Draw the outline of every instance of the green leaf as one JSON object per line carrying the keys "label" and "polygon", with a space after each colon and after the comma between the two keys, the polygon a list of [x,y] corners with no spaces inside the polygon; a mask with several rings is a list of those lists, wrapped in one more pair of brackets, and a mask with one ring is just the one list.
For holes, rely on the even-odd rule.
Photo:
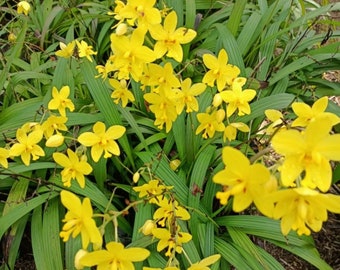
{"label": "green leaf", "polygon": [[179,158],[181,161],[185,160],[186,156],[186,151],[187,147],[185,137],[186,139],[186,131],[185,116],[186,115],[182,114],[178,116],[176,120],[173,124],[172,129],[171,129],[173,134],[179,156]]}
{"label": "green leaf", "polygon": [[[23,47],[27,29],[27,21],[26,19],[21,23],[21,27],[15,44],[12,50],[10,50],[6,60],[7,60],[7,62],[3,69],[0,73],[0,89],[6,89],[5,85],[6,79],[9,75],[9,72],[14,59],[19,58],[20,55]],[[5,109],[9,105],[9,101],[8,98],[12,96],[12,92],[8,91],[5,96],[3,104],[3,105]]]}
{"label": "green leaf", "polygon": [[[204,184],[204,182],[206,179],[207,172],[210,165],[210,162],[215,154],[216,148],[215,146],[209,145],[201,151],[201,152],[196,159],[195,162],[190,178],[190,190],[187,196],[188,198],[188,205],[191,207],[198,209],[199,207],[200,197],[200,193],[193,194],[192,190],[196,188],[202,189]],[[194,225],[195,227],[195,224],[191,224]]]}
{"label": "green leaf", "polygon": [[292,253],[298,256],[317,268],[318,269],[328,270],[332,270],[333,268],[329,265],[322,259],[321,260],[320,255],[317,250],[313,247],[299,247],[288,245],[284,243],[275,241],[270,241],[274,244],[282,248],[287,250]]}
{"label": "green leaf", "polygon": [[59,196],[49,200],[46,208],[43,213],[43,224],[41,234],[44,250],[43,256],[44,256],[46,263],[47,269],[64,269],[63,264],[63,260],[61,252],[61,240],[59,236],[60,229],[59,225],[61,217],[59,215],[59,207],[60,203],[59,200]]}
{"label": "green leaf", "polygon": [[42,104],[42,97],[38,97],[36,98],[32,98],[12,105],[4,110],[0,114],[0,133],[10,137],[14,136],[16,129],[25,123],[34,121],[36,115],[40,108]]}
{"label": "green leaf", "polygon": [[207,223],[201,223],[197,224],[198,229],[197,227],[198,234],[197,236],[200,241],[199,240],[199,245],[201,249],[204,258],[205,258],[214,254],[215,252],[214,244],[215,236],[214,228],[214,224],[210,222]]}
{"label": "green leaf", "polygon": [[291,63],[285,66],[275,73],[269,80],[269,84],[272,85],[284,78],[287,77],[296,71],[303,69],[303,68],[308,66],[317,62],[321,62],[325,60],[340,57],[340,53],[334,53],[330,54],[330,53],[321,54],[313,55],[313,54],[312,50],[310,53],[313,57],[307,56],[303,56],[299,58]]}
{"label": "green leaf", "polygon": [[42,207],[43,206],[39,205],[33,211],[31,223],[31,237],[34,260],[37,270],[41,270],[48,269],[46,263],[47,265],[47,261],[45,260],[44,251],[43,238],[41,237],[41,233],[43,229],[42,220]]}
{"label": "green leaf", "polygon": [[[270,269],[269,264],[259,251],[259,249],[249,238],[245,233],[236,228],[232,227],[228,227],[228,231],[232,239],[232,240],[235,244],[235,246],[243,256],[243,260],[247,261],[248,264],[251,265],[252,269],[256,269],[260,270],[265,269]],[[274,269],[284,269],[282,266],[280,267]],[[277,263],[277,267],[281,264]]]}
{"label": "green leaf", "polygon": [[55,163],[49,162],[35,162],[37,163],[32,163],[28,166],[22,164],[12,163],[9,164],[9,168],[0,172],[0,179],[2,180],[12,176],[10,175],[19,175],[25,172],[28,172],[41,169],[55,168]]}
{"label": "green leaf", "polygon": [[219,238],[215,238],[215,248],[218,253],[227,261],[238,269],[247,270],[251,270],[252,268],[243,260],[239,258],[243,258],[242,257],[238,250],[229,243]]}
{"label": "green leaf", "polygon": [[39,72],[31,71],[19,71],[21,72],[12,73],[12,83],[15,85],[21,82],[22,81],[26,81],[30,79],[47,80],[49,81],[52,80],[52,76],[51,75]]}
{"label": "green leaf", "polygon": [[22,241],[23,241],[23,237],[26,226],[29,216],[27,213],[26,215],[21,218],[16,222],[13,224],[11,229],[7,235],[3,240],[8,248],[9,250],[9,255],[7,263],[7,265],[10,269],[14,269],[15,263],[18,257],[19,248]]}
{"label": "green leaf", "polygon": [[136,240],[143,237],[144,235],[140,230],[143,226],[146,220],[152,220],[153,212],[152,210],[153,208],[151,204],[147,203],[148,204],[141,204],[137,206],[137,209],[134,221],[133,231],[132,238],[132,242],[136,242],[134,241]]}
{"label": "green leaf", "polygon": [[[70,270],[76,270],[74,263],[76,253],[81,249],[82,249],[81,237],[79,237],[73,238],[71,236],[65,244],[65,249],[64,253],[65,259],[65,269]],[[84,269],[88,269],[90,268],[86,268]]]}
{"label": "green leaf", "polygon": [[[64,12],[63,8],[59,6],[54,6],[51,11],[50,9],[48,12],[48,16],[45,17],[45,21],[41,32],[40,43],[40,48],[44,48],[45,37],[50,31],[50,26],[53,21],[57,16],[59,13]],[[46,16],[46,12],[42,12],[39,14],[45,14]]]}
{"label": "green leaf", "polygon": [[58,196],[58,193],[54,191],[50,191],[52,192],[45,193],[23,203],[11,209],[11,211],[5,215],[1,217],[0,218],[0,238],[1,238],[11,225],[25,215],[34,209],[48,200]]}
{"label": "green leaf", "polygon": [[261,16],[258,12],[253,12],[246,22],[237,38],[237,43],[239,47],[239,49],[243,56],[245,56],[245,55],[254,44],[254,38],[256,41],[257,34],[257,30],[262,17]]}
{"label": "green leaf", "polygon": [[280,226],[280,221],[261,216],[251,216],[243,215],[241,216],[228,216],[220,217],[215,220],[218,225],[223,226],[230,227],[234,227],[239,229],[243,232],[249,234],[258,236],[266,239],[270,239],[274,240],[279,241],[288,245],[297,246],[313,246],[314,244],[312,238],[307,236],[301,237],[297,235],[293,230],[286,237],[281,233]]}
{"label": "green leaf", "polygon": [[245,7],[247,3],[247,0],[238,0],[240,1],[235,1],[231,14],[227,23],[227,26],[233,36],[236,37],[238,30],[240,27],[241,18],[243,14]]}

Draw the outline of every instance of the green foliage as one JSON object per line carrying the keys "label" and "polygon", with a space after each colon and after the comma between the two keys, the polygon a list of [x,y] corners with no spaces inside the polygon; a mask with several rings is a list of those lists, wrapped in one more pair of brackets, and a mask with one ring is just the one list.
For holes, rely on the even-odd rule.
{"label": "green foliage", "polygon": [[[150,236],[144,236],[140,231],[146,220],[153,218],[155,207],[147,201],[129,208],[135,202],[139,202],[138,193],[133,188],[133,175],[140,171],[139,186],[154,178],[161,179],[164,185],[173,187],[171,191],[176,201],[190,212],[191,220],[178,222],[183,232],[189,232],[194,239],[182,245],[184,252],[176,258],[185,267],[217,253],[221,254],[221,259],[210,269],[283,269],[279,262],[253,240],[265,241],[287,250],[320,269],[332,269],[321,259],[311,236],[299,236],[294,232],[282,236],[279,221],[256,215],[250,210],[241,215],[232,211],[231,203],[221,207],[215,196],[220,189],[211,179],[223,168],[222,150],[227,144],[246,151],[250,157],[266,146],[258,132],[262,127],[266,109],[276,109],[291,114],[291,104],[297,99],[311,105],[316,98],[339,95],[339,83],[322,80],[322,74],[340,67],[340,55],[336,41],[340,36],[339,30],[333,29],[331,39],[325,43],[326,33],[316,31],[316,25],[324,24],[332,30],[333,21],[321,21],[321,17],[340,8],[340,3],[319,6],[313,2],[279,0],[273,1],[164,1],[166,5],[177,12],[179,26],[195,29],[198,34],[191,43],[183,45],[184,60],[180,63],[171,60],[178,75],[192,78],[194,83],[200,82],[207,71],[203,64],[202,56],[209,52],[217,56],[222,47],[228,54],[228,63],[238,66],[242,76],[247,78],[247,88],[255,89],[258,95],[250,105],[251,114],[234,116],[231,121],[244,123],[250,126],[249,134],[238,134],[234,142],[228,143],[223,141],[221,134],[205,139],[195,131],[200,124],[196,116],[210,106],[217,87],[209,87],[198,97],[199,111],[190,114],[182,113],[175,120],[169,133],[159,129],[153,124],[154,117],[139,88],[142,84],[131,79],[129,83],[136,101],[126,108],[112,101],[109,81],[97,76],[96,66],[105,64],[110,55],[110,35],[117,22],[108,12],[114,10],[114,1],[48,1],[30,1],[32,9],[27,17],[16,12],[16,5],[0,0],[0,19],[3,27],[0,31],[0,131],[1,135],[0,147],[10,147],[15,141],[16,131],[26,123],[46,121],[53,87],[69,86],[71,99],[76,109],[68,114],[65,144],[52,149],[41,143],[46,155],[26,166],[21,163],[20,157],[11,157],[8,168],[0,167],[0,239],[7,248],[1,252],[5,261],[0,270],[14,269],[24,234],[30,235],[34,259],[37,269],[75,269],[74,256],[82,246],[79,236],[64,243],[59,236],[65,211],[59,196],[61,190],[68,190],[80,196],[90,198],[95,213],[120,213],[117,219],[119,240],[127,247],[144,247],[151,251],[151,255],[140,266],[165,267],[169,258],[156,251],[156,240]],[[86,188],[81,188],[74,180],[71,187],[64,186],[58,165],[53,160],[53,152],[65,152],[66,148],[83,151],[76,139],[78,135],[91,130],[97,121],[105,122],[106,126],[120,125],[126,127],[126,132],[117,140],[121,153],[92,164],[93,174],[86,176]],[[74,54],[69,60],[55,55],[61,41],[66,44],[74,40],[83,40],[94,47],[93,63]],[[105,242],[115,241],[116,228],[112,221],[103,231]],[[326,110],[340,116],[340,108],[331,102]],[[334,168],[333,183],[339,182],[340,169],[338,164]],[[181,160],[178,168],[170,168],[173,160]],[[15,41],[8,40],[11,33],[16,36]],[[83,152],[90,160],[90,149]],[[159,8],[163,9],[163,1],[158,1]]]}

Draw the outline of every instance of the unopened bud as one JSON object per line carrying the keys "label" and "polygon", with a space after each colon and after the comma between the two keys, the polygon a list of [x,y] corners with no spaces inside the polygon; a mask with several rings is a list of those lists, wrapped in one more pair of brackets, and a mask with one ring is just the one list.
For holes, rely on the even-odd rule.
{"label": "unopened bud", "polygon": [[221,105],[223,100],[222,99],[221,95],[218,93],[216,94],[215,95],[213,99],[213,103],[212,103],[214,107],[217,107]]}
{"label": "unopened bud", "polygon": [[60,134],[54,134],[56,135],[52,135],[46,142],[46,146],[49,147],[57,147],[63,144],[64,140],[64,136],[63,136]]}
{"label": "unopened bud", "polygon": [[222,109],[221,109],[217,111],[216,114],[216,119],[218,123],[219,121],[219,123],[223,121],[225,117],[225,111]]}
{"label": "unopened bud", "polygon": [[156,225],[154,221],[152,220],[147,220],[144,224],[142,228],[139,230],[145,235],[150,235],[152,234],[152,230],[157,227],[156,226]]}
{"label": "unopened bud", "polygon": [[17,37],[14,33],[10,33],[8,36],[8,41],[12,43],[14,43],[16,41]]}
{"label": "unopened bud", "polygon": [[178,159],[176,159],[171,161],[170,162],[170,166],[171,170],[176,171],[180,165],[181,163],[182,162]]}
{"label": "unopened bud", "polygon": [[85,251],[87,250],[81,249],[76,253],[74,263],[76,269],[79,270],[83,269],[84,267],[85,266],[80,263],[81,258],[89,252]]}
{"label": "unopened bud", "polygon": [[134,173],[133,178],[133,182],[136,183],[137,183],[140,178],[140,173],[137,171],[138,172]]}
{"label": "unopened bud", "polygon": [[124,23],[122,23],[118,25],[116,29],[116,33],[119,37],[120,36],[124,35],[127,31],[127,25]]}

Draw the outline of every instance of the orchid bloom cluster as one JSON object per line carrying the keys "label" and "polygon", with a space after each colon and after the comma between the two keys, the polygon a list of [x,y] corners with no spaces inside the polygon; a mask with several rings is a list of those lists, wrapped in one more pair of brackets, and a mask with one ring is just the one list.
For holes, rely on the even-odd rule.
{"label": "orchid bloom cluster", "polygon": [[[162,11],[155,7],[156,0],[129,0],[125,2],[116,0],[114,10],[109,13],[117,22],[111,35],[111,54],[104,65],[96,65],[97,77],[108,81],[112,89],[113,106],[120,104],[123,108],[136,100],[131,84],[135,81],[140,86],[147,110],[155,115],[154,125],[168,133],[179,115],[195,113],[198,121],[195,133],[207,139],[220,134],[228,145],[222,149],[222,158],[225,168],[213,176],[213,181],[221,186],[221,190],[216,193],[216,197],[223,206],[231,201],[233,211],[241,212],[253,204],[264,215],[281,221],[281,230],[285,236],[293,229],[300,235],[320,231],[323,222],[327,220],[327,212],[340,213],[340,197],[327,193],[331,187],[332,173],[331,161],[340,161],[340,134],[332,134],[332,129],[340,120],[336,115],[325,111],[328,103],[327,97],[317,100],[312,107],[302,102],[293,103],[292,108],[297,118],[287,120],[281,112],[269,109],[265,113],[271,123],[266,129],[271,151],[249,158],[229,143],[236,139],[238,131],[249,133],[250,129],[245,123],[235,121],[236,116],[250,115],[251,111],[249,103],[256,97],[256,90],[246,88],[247,79],[239,76],[241,72],[238,67],[229,63],[227,52],[222,48],[216,56],[209,53],[203,54],[202,61],[206,71],[199,82],[182,77],[181,71],[175,71],[184,59],[183,45],[191,42],[197,35],[193,29],[177,26],[177,13],[165,7]],[[140,199],[129,204],[125,209],[101,214],[95,213],[90,198],[81,199],[70,191],[64,190],[60,193],[61,201],[67,210],[60,235],[65,242],[80,235],[82,246],[75,258],[76,269],[95,266],[99,269],[135,269],[133,262],[144,261],[151,254],[146,248],[126,247],[119,241],[117,232],[113,241],[103,244],[103,233],[106,225],[112,222],[118,231],[117,218],[139,204],[149,203],[154,206],[153,220],[147,220],[139,232],[157,241],[157,252],[164,252],[168,260],[164,269],[170,270],[179,269],[178,254],[186,255],[184,246],[193,238],[184,225],[190,218],[190,212],[177,201],[171,186],[164,185],[162,181],[151,175],[146,183],[133,188]],[[0,165],[8,169],[8,159],[20,158],[25,165],[29,166],[31,162],[46,157],[42,145],[57,150],[51,155],[60,173],[63,185],[69,189],[76,182],[83,189],[86,185],[86,178],[94,171],[88,160],[89,155],[95,165],[102,158],[107,159],[121,154],[117,141],[125,134],[126,128],[117,124],[109,127],[102,122],[93,123],[92,130],[82,131],[77,137],[69,131],[67,115],[75,110],[69,86],[64,86],[59,90],[53,86],[51,98],[40,122],[28,122],[17,130],[15,139],[11,140],[7,147],[0,148]],[[74,40],[67,44],[61,43],[56,55],[65,58],[72,58],[77,47],[77,55],[87,61],[93,61],[92,57],[98,53],[83,40]],[[207,269],[220,259],[220,254],[215,254],[193,264],[188,258],[189,270]],[[210,87],[213,92],[211,105],[207,108],[199,108],[199,96]],[[27,14],[30,8],[22,0],[17,12]],[[265,166],[268,158],[274,159],[274,165]],[[138,181],[140,174],[136,173],[133,178],[134,184]],[[144,270],[155,270],[160,268],[143,267]],[[85,153],[90,147],[90,155]]]}
{"label": "orchid bloom cluster", "polygon": [[[176,253],[181,254],[182,253],[186,256],[183,246],[183,244],[188,243],[192,238],[191,234],[182,230],[179,224],[179,221],[186,221],[190,219],[190,215],[186,208],[179,205],[172,192],[172,186],[165,186],[161,180],[156,179],[148,180],[148,183],[133,188],[139,195],[139,197],[156,206],[157,208],[153,215],[153,220],[147,220],[140,230],[144,235],[149,235],[158,240],[157,251],[160,252],[166,249],[165,256],[169,257],[166,267],[163,269],[181,269],[176,258]],[[199,268],[209,266],[219,260],[220,256],[221,255],[217,254],[208,257],[196,263],[191,263],[189,259],[191,265],[187,270],[200,269],[210,269],[208,268]],[[154,268],[144,267],[143,270],[160,269],[158,268]]]}
{"label": "orchid bloom cluster", "polygon": [[281,220],[281,231],[286,236],[290,230],[296,230],[299,235],[305,234],[309,235],[312,231],[317,232],[321,230],[323,222],[327,220],[327,212],[340,213],[340,196],[328,193],[331,186],[332,172],[330,161],[340,161],[340,134],[332,134],[332,127],[340,122],[340,118],[333,114],[325,111],[328,103],[328,97],[323,97],[315,102],[312,107],[302,102],[296,102],[292,104],[292,108],[297,117],[288,125],[283,125],[289,121],[284,119],[281,112],[270,110],[265,113],[272,122],[267,128],[268,134],[272,135],[271,146],[273,150],[270,156],[280,156],[273,166],[268,168],[261,163],[250,162],[247,157],[243,155],[241,151],[231,147],[224,147],[222,157],[226,168],[215,175],[213,181],[223,186],[223,190],[218,192],[216,196],[222,204],[226,204],[231,196],[233,199],[233,211],[238,212],[245,210],[252,202],[262,214],[272,218]]}
{"label": "orchid bloom cluster", "polygon": [[[121,103],[124,108],[129,102],[134,102],[135,98],[130,86],[131,80],[140,84],[140,90],[144,92],[143,96],[147,107],[155,116],[154,124],[160,129],[165,128],[166,133],[171,130],[173,123],[182,112],[190,113],[199,111],[199,104],[197,98],[206,90],[207,86],[213,87],[216,83],[218,92],[214,98],[213,106],[206,109],[206,112],[197,114],[197,118],[200,123],[196,130],[196,134],[202,133],[203,138],[213,137],[216,131],[224,133],[224,140],[233,141],[236,137],[237,130],[248,133],[249,127],[241,122],[233,122],[231,116],[236,112],[240,115],[251,114],[249,103],[256,95],[255,89],[242,89],[246,82],[246,78],[238,77],[240,73],[239,68],[228,63],[228,55],[222,48],[217,57],[208,53],[203,55],[203,61],[208,70],[200,82],[192,82],[191,78],[181,78],[181,72],[176,73],[174,69],[177,64],[183,61],[183,52],[182,45],[189,43],[195,38],[196,32],[192,29],[181,27],[177,28],[177,15],[175,11],[168,12],[168,8],[162,11],[154,8],[155,1],[127,1],[127,3],[116,1],[116,6],[113,12],[109,12],[119,22],[114,26],[115,32],[110,35],[112,53],[104,65],[97,65],[98,76],[108,80],[113,90],[111,96],[115,104]],[[66,45],[61,43],[61,49],[56,53],[59,57],[72,57],[75,46],[75,40]],[[86,42],[82,41],[82,47],[77,40],[79,57],[85,57],[91,61],[95,52],[86,50]],[[163,23],[161,14],[165,17]],[[150,46],[144,45],[147,42]]]}

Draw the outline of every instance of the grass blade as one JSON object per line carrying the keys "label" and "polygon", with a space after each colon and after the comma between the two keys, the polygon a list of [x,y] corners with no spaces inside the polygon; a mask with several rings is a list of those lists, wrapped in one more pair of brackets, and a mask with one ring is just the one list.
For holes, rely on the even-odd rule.
{"label": "grass blade", "polygon": [[237,35],[238,30],[240,26],[241,18],[243,14],[245,7],[247,3],[247,0],[237,0],[239,1],[235,1],[231,14],[227,23],[227,26],[233,36],[236,37]]}

